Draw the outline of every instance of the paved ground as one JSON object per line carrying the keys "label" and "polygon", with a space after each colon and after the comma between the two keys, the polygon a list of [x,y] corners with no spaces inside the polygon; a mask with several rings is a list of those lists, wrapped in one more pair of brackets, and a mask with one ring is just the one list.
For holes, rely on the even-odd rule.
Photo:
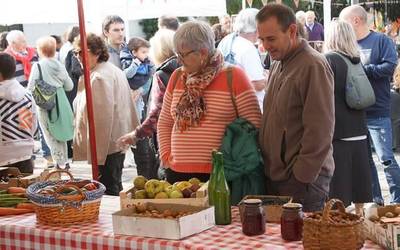
{"label": "paved ground", "polygon": [[[133,164],[133,157],[131,153],[127,155],[127,159],[125,162],[125,166],[123,170],[122,180],[124,188],[129,187],[132,183],[135,176],[137,175],[136,168]],[[71,166],[71,171],[74,177],[89,179],[91,178],[91,166],[84,162],[74,162]],[[378,168],[378,173],[383,195],[386,203],[390,202],[390,196],[386,179],[383,171],[383,167],[378,163],[376,155],[374,155],[374,159],[377,164]],[[41,172],[46,166],[45,161],[42,157],[38,157],[35,162],[36,166],[35,167],[35,172]],[[398,163],[400,163],[400,153],[396,153],[396,158]]]}

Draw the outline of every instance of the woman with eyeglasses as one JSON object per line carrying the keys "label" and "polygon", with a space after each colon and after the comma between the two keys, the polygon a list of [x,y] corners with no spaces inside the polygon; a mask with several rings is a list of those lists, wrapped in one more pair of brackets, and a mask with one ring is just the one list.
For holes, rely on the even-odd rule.
{"label": "woman with eyeglasses", "polygon": [[[87,34],[87,40],[88,54],[87,60],[90,71],[90,81],[92,92],[93,107],[97,154],[97,159],[99,170],[99,181],[106,186],[106,194],[118,196],[122,188],[121,176],[125,155],[116,142],[119,137],[131,131],[139,124],[135,108],[130,95],[130,88],[125,75],[121,70],[108,61],[109,55],[107,48],[102,38],[94,34]],[[81,76],[78,87],[78,92],[74,101],[75,121],[75,133],[74,138],[73,155],[75,160],[90,160],[90,151],[88,133],[89,129],[88,124],[86,106],[86,95],[83,80]],[[80,40],[79,38],[74,41],[74,52],[81,61],[82,51],[80,45]]]}
{"label": "woman with eyeglasses", "polygon": [[[57,88],[62,88],[66,91],[70,91],[73,87],[73,83],[68,74],[64,66],[55,58],[56,48],[56,41],[53,37],[48,36],[37,39],[37,50],[40,58],[39,62],[33,65],[28,84],[28,89],[32,92],[34,92],[37,80],[41,78],[48,84]],[[45,140],[50,150],[51,157],[54,163],[56,168],[62,168],[69,169],[70,167],[68,162],[67,141],[62,141],[55,136],[53,130],[49,129],[49,122],[56,122],[58,116],[62,116],[66,115],[71,118],[69,123],[58,124],[57,126],[67,127],[67,130],[72,132],[72,111],[70,106],[64,106],[62,102],[56,102],[56,106],[51,110],[46,110],[38,106],[38,120]],[[61,101],[62,96],[57,96],[58,100]]]}
{"label": "woman with eyeglasses", "polygon": [[215,47],[214,35],[210,26],[204,22],[190,21],[180,26],[174,36],[174,48],[177,56],[182,66],[173,73],[167,87],[157,127],[159,139],[161,161],[166,170],[166,179],[171,183],[196,177],[202,181],[208,181],[211,168],[211,158],[212,150],[220,148],[225,129],[237,116],[231,99],[231,92],[228,87],[227,70],[232,70],[232,90],[238,110],[239,116],[246,119],[259,128],[261,114],[255,92],[243,70],[235,66],[229,66],[224,63],[223,55]]}
{"label": "woman with eyeglasses", "polygon": [[346,206],[355,203],[357,213],[361,213],[363,203],[372,201],[372,191],[371,172],[368,157],[368,147],[367,130],[365,116],[365,110],[358,110],[350,108],[346,102],[345,96],[348,67],[346,61],[354,65],[360,64],[360,57],[356,37],[353,29],[350,24],[340,21],[332,21],[325,31],[325,40],[324,49],[325,55],[332,69],[334,76],[335,92],[335,126],[333,140],[333,155],[335,163],[335,169],[330,186],[330,192],[329,196],[332,198],[338,198],[342,200]]}

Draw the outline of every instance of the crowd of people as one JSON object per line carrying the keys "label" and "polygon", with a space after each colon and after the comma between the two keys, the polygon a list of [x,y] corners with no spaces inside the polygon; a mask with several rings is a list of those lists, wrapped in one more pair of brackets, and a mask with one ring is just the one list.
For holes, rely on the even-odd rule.
{"label": "crowd of people", "polygon": [[[208,181],[212,168],[212,151],[221,147],[226,128],[237,118],[242,118],[259,130],[257,146],[263,163],[266,187],[262,193],[292,196],[294,201],[302,203],[304,211],[321,210],[327,198],[340,198],[347,206],[353,203],[359,208],[366,202],[384,203],[371,147],[373,146],[387,178],[392,203],[400,203],[400,169],[392,151],[391,102],[391,88],[398,92],[400,88],[400,68],[394,43],[386,35],[370,30],[366,10],[357,4],[342,9],[339,18],[326,27],[317,22],[313,11],[296,13],[284,4],[266,4],[261,10],[251,8],[240,11],[232,24],[230,16],[221,16],[219,24],[212,25],[201,21],[187,21],[181,24],[176,17],[164,16],[159,19],[158,30],[149,41],[136,36],[126,41],[124,19],[114,15],[104,18],[101,35],[87,34],[87,57],[92,93],[99,179],[106,186],[107,194],[118,195],[122,188],[121,178],[126,150],[132,150],[139,175],[149,178],[164,178],[171,183],[196,177],[202,181]],[[17,166],[24,172],[32,172],[34,167],[31,157],[35,138],[41,140],[43,155],[49,159],[49,167],[70,169],[69,159],[90,161],[89,126],[86,95],[82,70],[82,49],[78,26],[68,29],[65,43],[61,46],[53,35],[40,38],[34,48],[28,46],[23,32],[15,30],[6,35],[5,51],[0,54],[0,106],[1,124],[0,147],[1,153],[0,166]],[[350,107],[346,98],[346,90],[352,65],[363,67],[362,73],[374,90],[376,103],[366,108],[358,109]]]}

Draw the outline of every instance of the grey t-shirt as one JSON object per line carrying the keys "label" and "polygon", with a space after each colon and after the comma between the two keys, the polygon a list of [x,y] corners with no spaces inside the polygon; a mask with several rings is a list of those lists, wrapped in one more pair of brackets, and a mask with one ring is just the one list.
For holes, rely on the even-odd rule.
{"label": "grey t-shirt", "polygon": [[110,56],[109,57],[108,62],[110,62],[119,68],[122,69],[121,63],[120,60],[120,51],[115,49],[109,45],[108,46],[108,51]]}

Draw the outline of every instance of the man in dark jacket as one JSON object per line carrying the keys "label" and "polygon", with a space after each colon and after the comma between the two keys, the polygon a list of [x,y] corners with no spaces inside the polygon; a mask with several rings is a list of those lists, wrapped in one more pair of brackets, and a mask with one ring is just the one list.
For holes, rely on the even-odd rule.
{"label": "man in dark jacket", "polygon": [[327,61],[323,56],[308,45],[307,41],[298,37],[296,19],[292,10],[286,6],[277,4],[269,4],[264,6],[256,16],[259,38],[273,61],[270,71],[268,90],[264,102],[264,109],[259,139],[260,145],[264,158],[265,172],[267,176],[267,192],[274,195],[285,195],[292,196],[294,201],[302,203],[304,211],[314,211],[321,210],[328,196],[330,182],[334,169],[332,142],[334,127],[334,90],[333,75]]}
{"label": "man in dark jacket", "polygon": [[[344,8],[340,14],[340,19],[350,23],[354,28],[360,49],[361,60],[369,80],[374,90],[376,99],[376,103],[367,109],[367,125],[375,150],[382,165],[388,182],[389,188],[392,198],[391,202],[396,203],[400,203],[400,168],[394,157],[392,149],[392,130],[390,116],[390,82],[397,64],[397,55],[393,41],[383,34],[372,31],[370,32],[367,17],[367,13],[364,8],[358,5],[354,5]],[[373,186],[373,197],[375,202],[383,205],[383,201],[376,169],[372,156],[370,154],[370,161]]]}

